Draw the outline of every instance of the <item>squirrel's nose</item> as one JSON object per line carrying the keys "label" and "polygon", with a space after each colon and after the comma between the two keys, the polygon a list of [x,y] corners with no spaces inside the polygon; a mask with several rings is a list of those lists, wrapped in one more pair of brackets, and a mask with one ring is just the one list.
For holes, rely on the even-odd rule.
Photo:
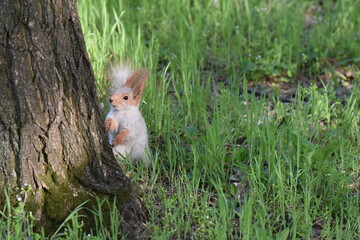
{"label": "squirrel's nose", "polygon": [[110,104],[111,103],[113,102],[113,98],[111,96],[109,99]]}

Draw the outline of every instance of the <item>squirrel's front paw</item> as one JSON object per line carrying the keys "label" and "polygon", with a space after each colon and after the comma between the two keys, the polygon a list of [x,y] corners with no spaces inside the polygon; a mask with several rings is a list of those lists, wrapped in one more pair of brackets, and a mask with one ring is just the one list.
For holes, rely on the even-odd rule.
{"label": "squirrel's front paw", "polygon": [[104,124],[106,132],[114,132],[116,128],[115,126],[115,122],[110,118],[106,120]]}
{"label": "squirrel's front paw", "polygon": [[115,137],[112,143],[113,148],[114,147],[124,142],[123,137],[124,136],[119,135]]}
{"label": "squirrel's front paw", "polygon": [[128,134],[129,134],[129,131],[126,129],[122,129],[119,133],[114,139],[112,143],[113,148],[114,147],[125,142]]}

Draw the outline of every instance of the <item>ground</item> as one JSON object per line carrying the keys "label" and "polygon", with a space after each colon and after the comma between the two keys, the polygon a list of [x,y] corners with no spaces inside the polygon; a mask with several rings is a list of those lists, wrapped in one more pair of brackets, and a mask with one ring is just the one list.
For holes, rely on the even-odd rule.
{"label": "ground", "polygon": [[[79,1],[79,10],[88,50],[97,80],[99,98],[105,115],[108,109],[107,101],[109,84],[106,75],[106,67],[110,62],[129,61],[136,67],[147,67],[152,71],[140,106],[150,133],[150,144],[153,154],[151,168],[125,161],[124,169],[143,193],[142,197],[150,216],[146,229],[139,238],[158,239],[356,239],[359,231],[360,157],[359,132],[360,26],[358,1],[220,1],[134,1]],[[115,219],[109,229],[99,225],[89,236],[85,235],[76,217],[67,223],[67,235],[82,239],[98,239],[102,236],[117,236]]]}

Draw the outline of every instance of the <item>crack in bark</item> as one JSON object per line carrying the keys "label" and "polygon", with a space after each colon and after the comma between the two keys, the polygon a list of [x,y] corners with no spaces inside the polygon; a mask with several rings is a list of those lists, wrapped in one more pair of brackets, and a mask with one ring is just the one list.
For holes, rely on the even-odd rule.
{"label": "crack in bark", "polygon": [[61,120],[57,127],[60,134],[60,142],[62,147],[61,148],[61,157],[62,161],[66,164],[66,168],[68,172],[69,170],[70,164],[72,168],[73,167],[71,161],[67,161],[66,156],[67,156],[66,154],[65,147],[62,146],[66,146],[66,140],[64,136],[64,130],[63,132],[64,126],[64,124]]}
{"label": "crack in bark", "polygon": [[[49,163],[48,158],[48,154],[46,152],[46,148],[47,146],[45,138],[42,136],[40,135],[38,136],[40,141],[42,144],[40,151],[44,158],[44,162],[47,164]],[[47,137],[46,134],[45,136]]]}
{"label": "crack in bark", "polygon": [[35,184],[36,189],[38,189],[39,188],[39,184],[37,180],[36,175],[34,168],[33,166],[32,168],[32,173],[33,181]]}

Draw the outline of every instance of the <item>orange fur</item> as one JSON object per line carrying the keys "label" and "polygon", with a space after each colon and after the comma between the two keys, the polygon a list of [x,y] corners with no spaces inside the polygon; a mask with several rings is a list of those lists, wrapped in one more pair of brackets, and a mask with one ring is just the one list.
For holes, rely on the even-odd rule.
{"label": "orange fur", "polygon": [[115,131],[116,126],[115,125],[115,121],[114,123],[113,119],[110,118],[106,120],[104,124],[106,132],[111,132]]}
{"label": "orange fur", "polygon": [[129,134],[129,130],[125,129],[121,129],[118,135],[115,137],[112,145],[115,146],[116,146],[126,141],[125,140],[125,139],[128,134]]}
{"label": "orange fur", "polygon": [[139,104],[139,102],[140,102],[144,87],[145,87],[145,83],[150,74],[150,70],[144,69],[142,69],[146,71],[139,81],[138,85],[135,86],[133,90],[134,100],[134,104],[135,106]]}
{"label": "orange fur", "polygon": [[143,71],[143,67],[142,69],[139,69],[134,72],[126,82],[124,86],[129,88],[133,88],[135,84],[135,83],[140,75]]}

